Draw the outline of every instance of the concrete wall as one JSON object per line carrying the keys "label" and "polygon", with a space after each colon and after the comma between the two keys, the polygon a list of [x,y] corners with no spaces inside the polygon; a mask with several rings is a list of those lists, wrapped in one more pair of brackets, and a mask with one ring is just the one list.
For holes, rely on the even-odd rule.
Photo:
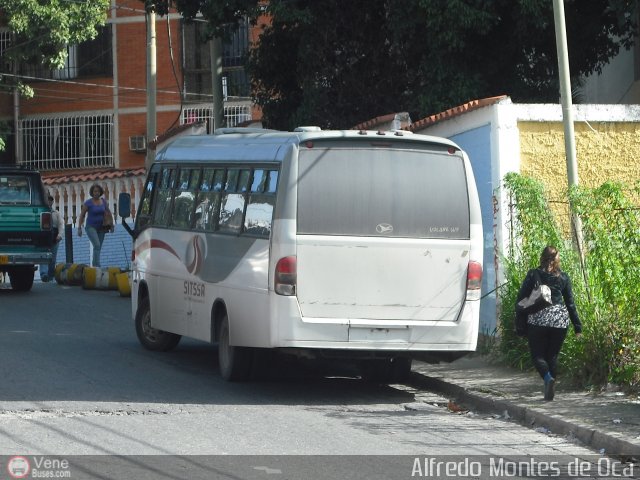
{"label": "concrete wall", "polygon": [[[507,98],[473,111],[449,115],[417,132],[453,139],[469,154],[478,186],[482,211],[485,245],[483,295],[487,295],[481,305],[481,332],[491,332],[496,325],[496,295],[488,293],[502,283],[501,259],[508,239],[508,199],[500,187],[506,172],[515,171],[541,180],[552,198],[560,202],[567,202],[566,194],[568,185],[561,106],[557,104],[514,104]],[[610,180],[632,183],[640,181],[640,105],[574,105],[574,114],[579,184],[594,187]],[[561,214],[566,206],[559,202],[554,208]]]}
{"label": "concrete wall", "polygon": [[470,156],[470,160],[474,173],[479,195],[484,231],[484,255],[485,263],[483,275],[482,292],[488,295],[481,301],[480,322],[480,333],[490,334],[495,327],[496,309],[495,292],[489,293],[495,286],[495,271],[492,260],[494,247],[492,226],[493,222],[493,187],[491,175],[491,164],[490,123],[451,137],[451,139],[467,152],[474,152]]}
{"label": "concrete wall", "polygon": [[[640,180],[640,122],[612,122],[594,121],[589,123],[583,122],[575,125],[575,132],[579,179],[582,186],[599,186],[606,178],[629,183]],[[557,122],[542,122],[520,121],[517,126],[520,132],[521,156],[521,173],[541,179],[556,196],[560,196],[567,188],[563,125]]]}

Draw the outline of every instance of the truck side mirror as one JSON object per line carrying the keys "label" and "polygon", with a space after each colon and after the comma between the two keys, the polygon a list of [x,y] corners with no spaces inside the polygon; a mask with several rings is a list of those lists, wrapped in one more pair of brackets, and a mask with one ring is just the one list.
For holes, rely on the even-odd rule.
{"label": "truck side mirror", "polygon": [[118,201],[118,215],[122,218],[129,218],[131,215],[131,198],[129,193],[123,192],[119,194]]}

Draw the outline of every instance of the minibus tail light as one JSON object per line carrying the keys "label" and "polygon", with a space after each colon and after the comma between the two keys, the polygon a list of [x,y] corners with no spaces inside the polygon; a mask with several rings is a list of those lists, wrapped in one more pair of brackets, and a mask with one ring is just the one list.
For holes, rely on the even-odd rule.
{"label": "minibus tail light", "polygon": [[274,279],[274,289],[277,294],[287,296],[292,296],[296,294],[297,270],[297,258],[294,256],[287,256],[289,257],[284,257],[279,260],[276,265]]}
{"label": "minibus tail light", "polygon": [[52,228],[52,216],[50,212],[42,212],[40,218],[40,226],[41,230],[51,230]]}
{"label": "minibus tail light", "polygon": [[467,289],[466,300],[480,300],[481,293],[482,275],[482,265],[479,263],[474,261],[470,261],[468,265],[467,282]]}

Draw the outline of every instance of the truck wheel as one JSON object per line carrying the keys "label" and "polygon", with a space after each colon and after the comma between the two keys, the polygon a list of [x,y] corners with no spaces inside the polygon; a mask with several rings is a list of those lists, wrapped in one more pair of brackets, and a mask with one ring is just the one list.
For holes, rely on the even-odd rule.
{"label": "truck wheel", "polygon": [[9,271],[10,283],[14,291],[27,291],[31,290],[33,284],[34,278],[34,269],[30,265],[25,267],[17,267]]}
{"label": "truck wheel", "polygon": [[229,324],[226,312],[221,320],[218,344],[218,357],[221,376],[228,381],[242,381],[247,380],[251,372],[253,356],[253,349],[245,347],[239,347],[231,346],[229,342]]}
{"label": "truck wheel", "polygon": [[151,319],[149,298],[145,296],[140,302],[136,311],[135,322],[136,334],[141,344],[146,348],[153,351],[168,351],[176,347],[182,337],[179,335],[153,328],[151,325]]}

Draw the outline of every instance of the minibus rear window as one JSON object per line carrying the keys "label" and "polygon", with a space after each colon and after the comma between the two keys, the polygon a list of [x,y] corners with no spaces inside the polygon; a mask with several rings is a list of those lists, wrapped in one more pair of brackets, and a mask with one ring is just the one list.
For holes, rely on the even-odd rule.
{"label": "minibus rear window", "polygon": [[469,204],[464,161],[461,156],[439,151],[380,148],[314,148],[300,150],[299,165],[297,227],[298,234],[370,236],[421,238],[468,239],[470,234]]}

